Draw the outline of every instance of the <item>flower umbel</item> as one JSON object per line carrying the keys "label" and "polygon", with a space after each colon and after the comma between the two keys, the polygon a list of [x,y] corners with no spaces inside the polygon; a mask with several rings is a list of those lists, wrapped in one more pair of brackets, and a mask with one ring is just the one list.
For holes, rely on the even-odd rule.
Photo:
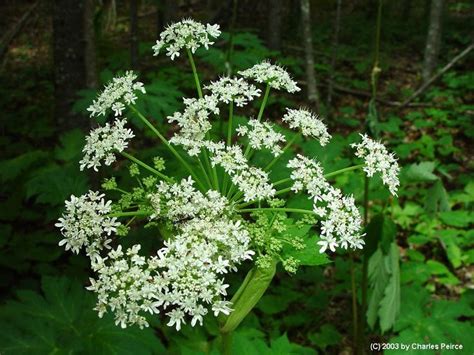
{"label": "flower umbel", "polygon": [[352,196],[344,196],[340,190],[331,186],[324,177],[323,170],[319,162],[301,155],[299,155],[288,163],[288,167],[292,169],[291,179],[295,182],[292,188],[295,192],[305,190],[313,201],[313,210],[315,214],[323,218],[321,229],[321,240],[317,243],[321,246],[320,253],[325,252],[328,248],[334,252],[336,247],[340,247],[347,249],[348,246],[352,248],[362,248],[364,243],[360,231],[362,223],[362,219]]}
{"label": "flower umbel", "polygon": [[173,60],[180,55],[180,50],[184,48],[190,49],[193,54],[199,47],[203,46],[207,49],[214,43],[210,39],[219,37],[221,33],[217,24],[211,25],[209,24],[205,25],[190,19],[186,19],[168,26],[161,34],[160,38],[152,48],[155,56],[159,54],[162,49],[166,47],[167,53],[165,54]]}
{"label": "flower umbel", "polygon": [[264,148],[271,150],[271,151],[274,156],[278,156],[282,151],[280,144],[285,142],[285,137],[280,133],[276,132],[270,123],[266,122],[261,122],[255,119],[250,119],[247,126],[242,125],[237,128],[237,133],[242,136],[247,135],[249,140],[249,144],[253,149],[260,150]]}
{"label": "flower umbel", "polygon": [[368,177],[371,177],[377,172],[381,173],[383,183],[388,186],[392,195],[396,196],[399,184],[400,184],[398,176],[400,169],[396,158],[393,153],[389,153],[384,145],[371,139],[366,134],[361,134],[362,142],[358,143],[354,143],[350,146],[356,149],[355,155],[360,158],[364,159],[365,163],[364,171],[365,171]]}
{"label": "flower umbel", "polygon": [[107,110],[111,109],[115,114],[115,116],[120,116],[125,108],[125,104],[129,105],[135,103],[137,99],[135,92],[140,91],[145,95],[146,91],[142,82],[134,81],[137,79],[137,75],[132,71],[128,71],[122,76],[115,77],[109,84],[107,84],[102,92],[98,97],[87,109],[90,113],[91,117],[95,116],[106,115]]}
{"label": "flower umbel", "polygon": [[105,248],[109,248],[110,239],[107,238],[121,225],[115,218],[106,216],[111,210],[111,201],[104,201],[104,195],[90,190],[88,193],[79,197],[72,195],[70,200],[65,202],[66,207],[66,211],[54,226],[59,227],[64,238],[59,243],[60,246],[65,245],[66,250],[70,249],[77,254],[81,248],[85,248],[92,261],[99,255],[99,251]]}
{"label": "flower umbel", "polygon": [[196,156],[200,151],[204,144],[204,140],[206,135],[211,128],[211,124],[209,118],[211,114],[219,115],[218,101],[215,95],[207,95],[200,99],[184,98],[185,108],[184,113],[176,112],[167,118],[170,123],[176,122],[180,129],[170,140],[171,143],[183,146],[190,156]]}
{"label": "flower umbel", "polygon": [[83,149],[84,156],[80,163],[80,168],[81,172],[85,168],[93,168],[96,172],[103,162],[107,167],[116,161],[115,153],[124,151],[128,145],[128,140],[134,137],[132,130],[124,127],[127,119],[116,119],[113,124],[106,123],[105,126],[92,130],[86,138],[86,144]]}
{"label": "flower umbel", "polygon": [[247,104],[251,101],[256,97],[260,96],[260,89],[258,89],[253,85],[248,83],[242,78],[237,78],[223,77],[218,80],[213,82],[203,88],[210,91],[212,95],[216,96],[218,100],[227,104],[232,101],[239,107],[245,106]]}
{"label": "flower umbel", "polygon": [[259,83],[267,83],[270,87],[278,90],[283,89],[290,93],[298,92],[300,89],[285,69],[278,65],[274,65],[267,61],[263,61],[261,64],[257,64],[250,68],[239,72],[239,74],[245,77],[253,80]]}
{"label": "flower umbel", "polygon": [[287,109],[287,113],[283,116],[282,121],[288,123],[291,129],[296,129],[300,130],[303,136],[310,137],[314,138],[318,140],[322,146],[326,145],[329,141],[332,136],[328,133],[326,125],[314,114],[307,110],[301,109]]}

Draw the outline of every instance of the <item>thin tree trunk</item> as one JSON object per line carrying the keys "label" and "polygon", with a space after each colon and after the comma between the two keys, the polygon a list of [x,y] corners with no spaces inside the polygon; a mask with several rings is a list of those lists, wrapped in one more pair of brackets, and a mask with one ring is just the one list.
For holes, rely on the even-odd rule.
{"label": "thin tree trunk", "polygon": [[339,41],[340,22],[341,10],[341,6],[342,0],[337,0],[336,18],[334,28],[334,33],[332,45],[331,61],[330,68],[329,84],[328,88],[327,105],[327,110],[331,110],[332,98],[333,94],[334,76],[337,57],[337,52]]}
{"label": "thin tree trunk", "polygon": [[137,0],[130,0],[130,62],[132,68],[136,69],[138,62],[138,55],[139,57],[138,48],[138,5]]}
{"label": "thin tree trunk", "polygon": [[430,20],[425,50],[423,68],[422,73],[422,77],[424,84],[431,77],[437,63],[440,46],[441,38],[441,27],[443,7],[443,0],[432,0],[431,3]]}
{"label": "thin tree trunk", "polygon": [[282,15],[283,5],[282,0],[268,0],[269,11],[268,22],[267,39],[267,43],[269,48],[273,50],[281,50],[281,35]]}
{"label": "thin tree trunk", "polygon": [[58,125],[62,129],[69,129],[73,127],[81,126],[86,127],[86,120],[80,120],[80,115],[72,113],[71,108],[77,97],[77,92],[87,86],[87,69],[85,57],[85,48],[86,44],[84,26],[85,22],[84,20],[86,4],[86,0],[57,0],[53,2],[53,46],[54,68],[55,102],[55,115]]}
{"label": "thin tree trunk", "polygon": [[301,0],[300,4],[301,6],[301,12],[303,31],[304,42],[305,52],[305,62],[307,81],[307,97],[310,102],[314,107],[316,112],[319,113],[320,111],[320,104],[314,67],[314,60],[312,39],[311,22],[311,18],[310,5],[309,0]]}
{"label": "thin tree trunk", "polygon": [[85,50],[86,80],[86,86],[89,88],[95,88],[98,86],[97,71],[96,51],[95,38],[94,15],[96,2],[93,0],[85,0],[84,17],[84,28]]}

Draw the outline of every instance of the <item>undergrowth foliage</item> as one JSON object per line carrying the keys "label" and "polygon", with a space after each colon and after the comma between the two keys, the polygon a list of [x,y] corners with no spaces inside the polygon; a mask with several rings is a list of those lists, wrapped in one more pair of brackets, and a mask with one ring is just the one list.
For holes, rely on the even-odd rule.
{"label": "undergrowth foliage", "polygon": [[[278,124],[265,119],[265,108],[271,94],[281,91],[292,93],[301,90],[284,67],[264,61],[239,72],[237,77],[223,76],[202,88],[193,55],[199,47],[208,48],[220,34],[218,25],[205,25],[185,19],[168,27],[154,46],[155,56],[164,50],[172,60],[185,52],[191,65],[198,98],[183,98],[184,109],[168,116],[168,122],[175,125],[173,136],[168,140],[162,126],[158,127],[140,111],[140,101],[150,96],[136,74],[128,72],[113,79],[88,108],[92,117],[106,116],[113,111],[115,122],[93,130],[87,138],[81,168],[97,168],[115,163],[120,156],[130,161],[129,173],[139,184],[131,190],[119,186],[115,178],[107,179],[102,186],[118,198],[114,201],[107,199],[102,192],[91,191],[81,196],[72,196],[66,203],[66,210],[56,225],[64,236],[59,244],[76,253],[83,249],[90,258],[91,268],[96,274],[87,288],[97,294],[96,309],[101,317],[111,311],[117,324],[124,328],[137,323],[142,329],[150,324],[145,314],[165,314],[168,326],[181,330],[182,324],[201,325],[208,314],[216,316],[226,333],[234,330],[268,288],[279,262],[288,273],[295,273],[302,265],[320,265],[329,262],[324,252],[342,249],[362,249],[365,243],[361,215],[353,197],[331,183],[334,177],[363,170],[369,178],[377,172],[394,196],[397,192],[399,168],[395,157],[381,144],[363,134],[361,143],[354,143],[355,155],[362,160],[362,164],[326,171],[315,156],[296,155],[285,164],[290,174],[278,180],[273,178],[272,169],[285,153],[292,153],[295,139],[312,140],[322,148],[330,142],[331,136],[322,120],[306,108],[289,109]],[[126,117],[133,117],[145,125],[187,173],[184,177],[167,168],[168,160],[160,156],[145,162],[127,151],[134,136]],[[147,228],[154,228],[161,237],[162,246],[151,255],[141,255],[141,245],[122,247],[120,237],[126,237],[132,223],[143,220]],[[228,298],[226,276],[244,264],[251,264],[253,268],[232,299]],[[311,202],[312,208],[288,207],[289,195],[300,194]],[[259,101],[258,113],[254,119],[248,106],[254,101]],[[399,265],[397,250],[389,252],[390,258]],[[237,113],[248,118],[237,126]],[[269,154],[271,158],[262,161],[261,154]]]}

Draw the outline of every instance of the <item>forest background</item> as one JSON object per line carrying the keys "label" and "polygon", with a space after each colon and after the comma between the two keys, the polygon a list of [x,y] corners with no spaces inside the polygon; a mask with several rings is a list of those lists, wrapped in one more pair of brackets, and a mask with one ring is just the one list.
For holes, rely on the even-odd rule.
{"label": "forest background", "polygon": [[[84,290],[90,273],[86,256],[68,254],[57,245],[61,235],[53,225],[62,212],[64,199],[101,186],[101,178],[78,170],[85,135],[95,123],[84,113],[99,89],[116,74],[132,68],[140,73],[153,97],[142,104],[147,116],[160,125],[167,116],[183,107],[182,97],[194,91],[192,78],[183,59],[171,63],[166,57],[153,57],[151,47],[167,24],[185,17],[220,25],[224,33],[211,50],[196,53],[204,80],[215,79],[215,73],[229,74],[267,58],[286,66],[303,88],[294,103],[283,96],[268,103],[267,115],[276,122],[282,118],[281,106],[307,106],[320,114],[334,135],[325,151],[310,142],[300,141],[300,151],[317,156],[324,164],[348,165],[346,147],[357,139],[358,132],[367,131],[397,153],[402,170],[399,197],[392,200],[380,183],[371,183],[369,191],[372,211],[367,217],[367,237],[371,246],[353,259],[346,253],[331,254],[331,264],[306,269],[294,276],[279,270],[272,286],[233,336],[232,350],[237,354],[369,353],[371,343],[443,343],[462,344],[464,349],[453,353],[474,353],[473,327],[474,217],[473,141],[474,133],[474,4],[469,1],[440,0],[392,1],[370,0],[225,0],[154,1],[150,0],[90,0],[1,1],[0,82],[1,121],[0,156],[0,298],[0,352],[5,354],[80,353],[173,353],[192,354],[213,352],[217,329],[211,322],[202,328],[185,327],[179,334],[155,319],[150,329],[118,329],[110,318],[99,319],[93,309],[95,296]],[[364,179],[341,177],[336,181],[359,200],[364,198]],[[391,258],[385,246],[395,240],[399,254],[387,274],[378,273]],[[146,139],[134,145],[148,156],[164,151]],[[369,302],[378,288],[383,293],[379,302]],[[133,236],[146,245],[149,234]],[[401,352],[390,345],[387,354]],[[383,257],[372,258],[377,249]]]}

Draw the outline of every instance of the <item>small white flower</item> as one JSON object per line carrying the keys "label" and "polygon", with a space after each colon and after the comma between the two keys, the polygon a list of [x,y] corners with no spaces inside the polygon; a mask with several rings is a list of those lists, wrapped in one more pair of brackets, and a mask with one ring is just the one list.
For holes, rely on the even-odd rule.
{"label": "small white flower", "polygon": [[350,146],[356,149],[356,156],[365,160],[365,165],[364,170],[369,178],[371,177],[377,172],[381,173],[383,183],[388,186],[392,195],[396,196],[399,184],[400,184],[398,176],[400,169],[396,158],[393,153],[389,153],[384,145],[371,139],[366,134],[361,134],[362,142],[353,144]]}
{"label": "small white flower", "polygon": [[316,243],[321,246],[320,250],[319,251],[320,253],[324,253],[328,248],[333,252],[337,251],[336,250],[336,247],[338,247],[338,244],[335,238],[333,237],[327,237],[329,238],[322,239]]}
{"label": "small white flower", "polygon": [[173,60],[180,55],[180,50],[184,48],[190,49],[193,54],[199,47],[203,46],[207,49],[214,43],[210,39],[219,37],[221,33],[217,24],[213,25],[209,24],[205,25],[190,19],[186,19],[168,26],[160,35],[160,38],[152,48],[156,57],[164,47],[167,49],[167,55]]}
{"label": "small white flower", "polygon": [[288,122],[290,129],[296,129],[300,130],[303,135],[308,137],[312,137],[318,140],[322,146],[326,145],[329,141],[331,137],[327,130],[326,125],[314,114],[307,110],[301,109],[287,109],[287,113],[282,118],[283,122]]}
{"label": "small white flower", "polygon": [[230,307],[231,303],[226,301],[219,301],[214,304],[212,308],[215,316],[217,317],[220,313],[222,313],[226,315],[229,315],[232,310]]}
{"label": "small white flower", "polygon": [[200,99],[188,98],[184,98],[185,108],[184,113],[177,112],[167,118],[170,123],[176,122],[180,129],[171,139],[170,142],[174,144],[183,146],[187,151],[190,156],[196,156],[201,150],[204,144],[204,140],[207,133],[211,128],[211,124],[209,118],[211,114],[219,115],[218,101],[216,97],[212,95],[207,95]]}
{"label": "small white flower", "polygon": [[270,123],[266,122],[260,122],[255,119],[250,119],[247,126],[238,126],[237,131],[238,135],[242,136],[247,135],[249,140],[249,144],[253,149],[260,150],[264,148],[271,150],[272,153],[275,157],[282,153],[282,149],[280,143],[285,143],[285,138],[283,134],[276,132]]}
{"label": "small white flower", "polygon": [[218,100],[227,104],[233,101],[238,107],[242,107],[252,101],[254,97],[260,96],[260,89],[258,89],[253,85],[248,83],[242,78],[237,78],[223,77],[216,81],[212,82],[203,88],[210,91],[213,96],[216,96]]}
{"label": "small white flower", "polygon": [[120,120],[116,119],[112,125],[106,122],[105,126],[92,130],[86,138],[86,144],[83,149],[84,156],[80,163],[80,169],[81,171],[87,168],[93,168],[96,172],[102,164],[102,160],[105,165],[110,165],[117,160],[114,153],[124,151],[128,146],[128,140],[134,137],[134,135],[131,129],[124,128],[126,121],[125,119]]}
{"label": "small white flower", "polygon": [[81,248],[86,248],[87,254],[91,257],[92,263],[96,261],[99,255],[99,251],[105,248],[110,248],[109,244],[111,240],[107,238],[112,232],[116,232],[116,228],[120,226],[120,223],[116,221],[116,218],[106,217],[105,215],[111,212],[111,202],[103,199],[104,195],[90,190],[88,193],[79,197],[72,195],[70,200],[65,201],[66,211],[54,226],[59,227],[64,238],[59,243],[60,246],[65,245],[66,250],[70,249],[77,254]]}
{"label": "small white flower", "polygon": [[289,161],[288,167],[292,169],[291,178],[294,182],[292,190],[296,192],[305,190],[313,201],[313,209],[314,213],[322,218],[321,227],[321,240],[317,243],[321,245],[320,252],[322,253],[329,249],[334,252],[336,247],[341,247],[346,249],[349,245],[353,249],[362,247],[364,243],[360,231],[362,223],[362,219],[359,211],[355,205],[355,199],[351,196],[344,196],[340,190],[331,186],[324,176],[323,170],[319,162],[297,154],[297,157]]}
{"label": "small white flower", "polygon": [[178,332],[181,328],[181,323],[185,324],[184,316],[184,312],[178,309],[173,309],[173,310],[169,312],[166,314],[169,318],[169,322],[166,324],[171,327],[175,326]]}
{"label": "small white flower", "polygon": [[108,258],[102,259],[92,267],[98,274],[97,280],[91,279],[91,285],[85,288],[96,293],[98,297],[98,301],[95,308],[99,313],[101,318],[108,308],[115,313],[115,324],[125,328],[129,325],[137,324],[140,328],[148,327],[148,323],[142,313],[147,313],[155,314],[159,313],[158,307],[160,303],[157,299],[162,295],[160,286],[163,282],[161,277],[155,270],[153,259],[146,260],[144,257],[137,255],[141,245],[135,245],[130,248],[124,254],[120,245],[116,250],[111,251]]}
{"label": "small white flower", "polygon": [[253,79],[255,81],[259,83],[264,83],[269,85],[270,87],[278,90],[283,89],[291,93],[300,91],[300,89],[297,85],[295,81],[291,78],[287,71],[280,66],[272,64],[266,60],[261,63],[257,64],[250,68],[239,72],[239,74],[247,78]]}
{"label": "small white flower", "polygon": [[135,82],[137,75],[132,71],[128,71],[122,76],[115,77],[110,83],[108,83],[98,97],[87,109],[90,113],[91,117],[95,116],[106,115],[107,110],[112,109],[116,116],[120,116],[125,108],[123,101],[127,104],[134,104],[137,98],[135,94],[136,91],[141,91],[144,95],[146,92],[143,83],[139,82]]}

